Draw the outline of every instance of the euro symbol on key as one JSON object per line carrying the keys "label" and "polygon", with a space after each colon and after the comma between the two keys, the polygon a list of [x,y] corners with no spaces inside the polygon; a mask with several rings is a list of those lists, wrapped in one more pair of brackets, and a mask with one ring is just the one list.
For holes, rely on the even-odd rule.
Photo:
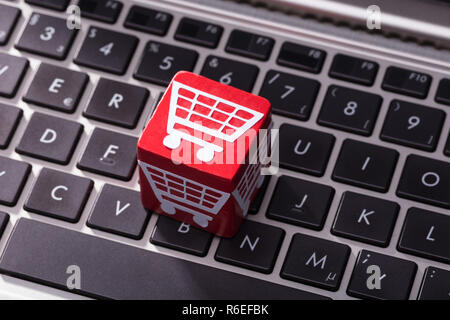
{"label": "euro symbol on key", "polygon": [[381,288],[381,280],[385,277],[381,275],[381,270],[379,266],[375,265],[369,265],[365,273],[370,274],[366,282],[367,287],[370,291],[375,289],[380,290]]}

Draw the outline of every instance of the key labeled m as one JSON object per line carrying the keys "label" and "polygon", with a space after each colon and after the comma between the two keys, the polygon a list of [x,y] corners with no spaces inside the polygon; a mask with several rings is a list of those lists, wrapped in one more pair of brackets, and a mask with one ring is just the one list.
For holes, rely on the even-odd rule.
{"label": "key labeled m", "polygon": [[323,256],[320,260],[317,260],[316,252],[313,252],[313,253],[306,263],[307,266],[311,264],[311,262],[314,268],[315,268],[319,266],[320,264],[320,268],[323,269],[324,269],[326,265],[327,255]]}

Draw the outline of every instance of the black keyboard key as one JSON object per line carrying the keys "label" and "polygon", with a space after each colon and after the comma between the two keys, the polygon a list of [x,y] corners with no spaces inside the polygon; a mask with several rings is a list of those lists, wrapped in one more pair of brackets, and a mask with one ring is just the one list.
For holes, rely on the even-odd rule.
{"label": "black keyboard key", "polygon": [[415,71],[394,67],[389,67],[386,71],[382,86],[384,90],[390,91],[401,94],[423,99],[427,96],[432,79],[430,75],[423,73]]}
{"label": "black keyboard key", "polygon": [[169,28],[173,18],[172,14],[138,6],[133,6],[130,10],[124,24],[125,27],[145,32],[162,36],[166,34]]}
{"label": "black keyboard key", "polygon": [[329,134],[288,124],[282,124],[279,129],[280,141],[279,159],[281,167],[317,176],[323,176],[325,172],[329,159],[330,155],[335,143],[335,137]]}
{"label": "black keyboard key", "polygon": [[354,140],[346,139],[343,144],[332,176],[333,180],[344,183],[381,192],[387,192],[389,188],[399,155],[397,151],[376,145],[361,142]]}
{"label": "black keyboard key", "polygon": [[0,46],[5,45],[8,41],[21,14],[21,11],[17,8],[6,6],[0,3]]}
{"label": "black keyboard key", "polygon": [[264,36],[243,31],[239,30],[233,30],[230,35],[228,42],[225,49],[227,52],[251,58],[264,61],[268,60],[272,51],[275,41],[271,38]]}
{"label": "black keyboard key", "polygon": [[90,28],[80,50],[74,62],[80,65],[119,75],[123,75],[126,71],[137,46],[138,42],[138,38],[134,36],[105,29],[93,27]]}
{"label": "black keyboard key", "polygon": [[149,95],[149,91],[144,88],[112,80],[101,78],[98,83],[96,88],[83,115],[88,118],[104,122],[121,126],[127,128],[132,128],[136,127],[138,121],[148,99]]}
{"label": "black keyboard key", "polygon": [[364,299],[383,300],[407,300],[410,294],[411,289],[417,269],[417,265],[413,262],[369,251],[363,250],[360,252],[351,277],[350,283],[347,289],[347,293],[351,296]]}
{"label": "black keyboard key", "polygon": [[328,186],[307,181],[283,175],[279,178],[273,195],[267,213],[267,217],[273,219],[300,226],[312,229],[318,230],[322,229],[333,199],[335,193],[334,189]]}
{"label": "black keyboard key", "polygon": [[352,192],[344,192],[335,220],[332,227],[332,233],[336,235],[355,240],[383,247],[387,247],[390,241],[400,207],[397,203]]}
{"label": "black keyboard key", "polygon": [[379,65],[375,62],[341,54],[337,54],[334,58],[333,62],[330,69],[329,75],[330,77],[363,85],[369,86],[373,85],[375,79],[379,68]]}
{"label": "black keyboard key", "polygon": [[16,152],[28,156],[60,164],[68,164],[76,147],[83,130],[83,126],[81,124],[68,120],[35,112],[32,116],[18,146],[16,148]]}
{"label": "black keyboard key", "polygon": [[400,251],[438,261],[450,264],[450,232],[450,216],[412,207],[407,213],[397,248]]}
{"label": "black keyboard key", "polygon": [[90,137],[90,139],[81,159],[77,165],[79,169],[126,181],[130,180],[135,170],[137,163],[136,154],[137,142],[137,138],[132,136],[126,135],[98,128],[95,128]]}
{"label": "black keyboard key", "polygon": [[92,180],[62,172],[53,170],[43,167],[24,206],[25,210],[35,213],[69,222],[76,223],[79,219],[90,194],[94,184]]}
{"label": "black keyboard key", "polygon": [[[199,300],[243,299],[247,300],[266,299],[325,299],[321,296],[265,281],[145,250],[40,222],[22,218],[16,224],[0,262],[0,272],[16,277],[37,282],[68,291],[67,280],[69,276],[66,272],[68,267],[72,265],[79,266],[82,271],[81,289],[72,290],[72,292],[83,294],[94,298],[159,300],[164,299]],[[35,266],[48,266],[42,269]]]}
{"label": "black keyboard key", "polygon": [[212,234],[189,225],[164,216],[159,216],[150,240],[152,244],[163,246],[172,249],[203,257],[207,255],[213,236]]}
{"label": "black keyboard key", "polygon": [[287,279],[321,288],[332,291],[337,291],[340,285],[351,250],[349,246],[335,242],[298,233],[294,235],[281,271],[281,277]]}
{"label": "black keyboard key", "polygon": [[28,0],[24,1],[30,4],[35,5],[54,10],[61,11],[65,11],[67,7],[70,2],[70,0]]}
{"label": "black keyboard key", "polygon": [[96,201],[93,209],[88,219],[87,224],[89,227],[107,232],[116,234],[138,240],[142,238],[150,216],[146,209],[142,205],[140,198],[140,193],[136,191],[108,184],[105,184],[102,189]]}
{"label": "black keyboard key", "polygon": [[253,270],[268,274],[272,272],[278,253],[285,235],[285,233],[282,229],[257,222],[245,220],[236,235],[232,238],[226,239],[222,237],[215,255],[216,260],[222,262]]}
{"label": "black keyboard key", "polygon": [[418,300],[450,300],[450,271],[434,267],[428,267],[425,271],[421,287],[419,291]]}
{"label": "black keyboard key", "polygon": [[256,196],[250,205],[248,212],[248,214],[252,214],[253,215],[258,213],[262,204],[263,200],[264,200],[267,188],[270,181],[270,176],[268,175],[264,177],[264,179],[263,183],[261,186]]}
{"label": "black keyboard key", "polygon": [[0,239],[3,234],[9,221],[9,215],[7,213],[1,212],[0,213]]}
{"label": "black keyboard key", "polygon": [[223,32],[223,27],[217,25],[202,21],[192,19],[188,18],[182,18],[175,33],[175,39],[181,41],[198,45],[210,48],[216,48],[219,42]]}
{"label": "black keyboard key", "polygon": [[420,105],[398,100],[392,100],[381,134],[381,139],[387,141],[398,144],[431,152],[435,150],[440,136],[445,117],[445,112],[441,110]]}
{"label": "black keyboard key", "polygon": [[8,98],[14,97],[17,91],[28,68],[29,64],[28,60],[24,58],[10,55],[4,53],[0,53],[0,96]]}
{"label": "black keyboard key", "polygon": [[273,112],[287,117],[302,120],[308,120],[316,100],[320,85],[318,81],[309,79],[294,75],[280,72],[271,69],[267,74],[261,89],[259,95],[267,99],[271,102]]}
{"label": "black keyboard key", "polygon": [[284,66],[296,69],[313,73],[320,73],[326,56],[326,52],[322,50],[301,45],[288,42],[285,42],[282,46],[277,61],[278,64]]}
{"label": "black keyboard key", "polygon": [[136,79],[154,83],[163,86],[167,86],[177,72],[182,71],[193,71],[193,70],[198,58],[198,53],[195,51],[166,44],[153,41],[148,41],[139,65],[134,75]]}
{"label": "black keyboard key", "polygon": [[86,74],[61,67],[43,63],[42,62],[27,92],[23,98],[24,101],[44,107],[64,112],[70,113],[74,112],[84,92],[86,86],[89,80],[89,76]]}
{"label": "black keyboard key", "polygon": [[400,197],[449,209],[450,207],[450,163],[427,158],[415,155],[410,155],[407,159],[399,184],[397,191],[397,195]]}
{"label": "black keyboard key", "polygon": [[115,23],[122,9],[123,5],[120,1],[112,0],[79,0],[78,5],[81,11],[82,16],[87,18],[96,20],[107,23]]}
{"label": "black keyboard key", "polygon": [[31,165],[23,162],[11,159],[4,157],[0,157],[0,204],[7,206],[15,206],[26,182],[30,172],[31,172]]}
{"label": "black keyboard key", "polygon": [[61,60],[65,59],[69,51],[78,31],[77,29],[68,29],[66,20],[38,13],[33,13],[30,18],[16,46],[17,49],[55,59]]}
{"label": "black keyboard key", "polygon": [[444,152],[445,155],[450,157],[450,132],[449,135],[447,139],[447,141]]}
{"label": "black keyboard key", "polygon": [[22,117],[23,111],[18,108],[0,103],[0,149],[5,149],[8,147],[14,133]]}
{"label": "black keyboard key", "polygon": [[201,71],[201,75],[224,84],[230,85],[245,91],[251,92],[257,77],[259,70],[256,66],[228,59],[210,55],[207,58]]}
{"label": "black keyboard key", "polygon": [[435,98],[436,102],[450,106],[450,79],[442,79],[439,84],[439,86]]}
{"label": "black keyboard key", "polygon": [[368,136],[372,134],[382,102],[382,98],[374,94],[339,86],[331,85],[328,90],[318,118],[318,123],[322,125],[353,133]]}

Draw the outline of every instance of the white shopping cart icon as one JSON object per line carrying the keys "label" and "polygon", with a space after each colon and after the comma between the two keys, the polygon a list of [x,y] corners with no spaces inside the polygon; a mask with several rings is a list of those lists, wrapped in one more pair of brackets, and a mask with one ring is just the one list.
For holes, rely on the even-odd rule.
{"label": "white shopping cart icon", "polygon": [[229,198],[230,194],[204,185],[197,182],[140,161],[139,164],[161,205],[161,209],[166,213],[171,215],[175,214],[177,208],[193,215],[193,221],[205,229],[213,217],[193,209],[198,208],[205,212],[213,215],[217,214]]}
{"label": "white shopping cart icon", "polygon": [[250,206],[251,197],[255,190],[255,189],[259,189],[262,185],[265,177],[261,174],[262,162],[260,161],[265,155],[267,148],[267,144],[263,144],[258,151],[254,153],[253,159],[248,165],[246,169],[242,178],[235,189],[232,194],[238,203],[241,208],[244,215],[246,215]]}
{"label": "white shopping cart icon", "polygon": [[233,142],[242,135],[254,125],[263,117],[263,113],[251,109],[191,87],[177,81],[173,81],[172,86],[172,91],[170,99],[170,107],[167,124],[167,131],[168,135],[163,139],[163,145],[171,149],[175,149],[179,147],[182,139],[189,141],[202,147],[197,153],[197,158],[204,162],[210,162],[214,157],[215,152],[223,152],[223,147],[217,145],[203,140],[189,133],[189,130],[181,130],[184,128],[191,129],[227,142]]}

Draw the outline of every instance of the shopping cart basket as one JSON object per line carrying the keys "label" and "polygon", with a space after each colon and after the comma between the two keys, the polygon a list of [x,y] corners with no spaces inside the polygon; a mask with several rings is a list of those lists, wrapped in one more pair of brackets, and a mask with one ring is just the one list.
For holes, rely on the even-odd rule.
{"label": "shopping cart basket", "polygon": [[203,140],[199,137],[195,136],[188,130],[182,130],[182,128],[192,129],[206,135],[220,139],[227,142],[233,142],[247,131],[263,117],[262,113],[191,87],[185,84],[173,80],[170,102],[170,107],[167,125],[167,131],[168,135],[163,139],[163,144],[170,149],[175,149],[179,147],[182,139],[189,141],[202,147],[197,153],[197,158],[205,163],[211,161],[214,157],[215,152],[223,152],[223,147]]}
{"label": "shopping cart basket", "polygon": [[266,156],[267,149],[267,145],[266,143],[259,148],[257,152],[254,152],[254,155],[252,159],[249,163],[244,173],[242,178],[238,184],[236,188],[232,193],[242,210],[244,217],[247,213],[250,205],[251,198],[255,190],[260,188],[263,185],[264,177],[261,173],[262,164],[261,159]]}
{"label": "shopping cart basket", "polygon": [[193,209],[192,207],[201,209],[203,211],[217,216],[217,214],[229,198],[230,194],[204,185],[197,182],[140,161],[138,162],[153,190],[155,195],[161,204],[161,209],[166,213],[171,215],[175,214],[177,208],[193,215],[193,221],[205,229],[213,217]]}

